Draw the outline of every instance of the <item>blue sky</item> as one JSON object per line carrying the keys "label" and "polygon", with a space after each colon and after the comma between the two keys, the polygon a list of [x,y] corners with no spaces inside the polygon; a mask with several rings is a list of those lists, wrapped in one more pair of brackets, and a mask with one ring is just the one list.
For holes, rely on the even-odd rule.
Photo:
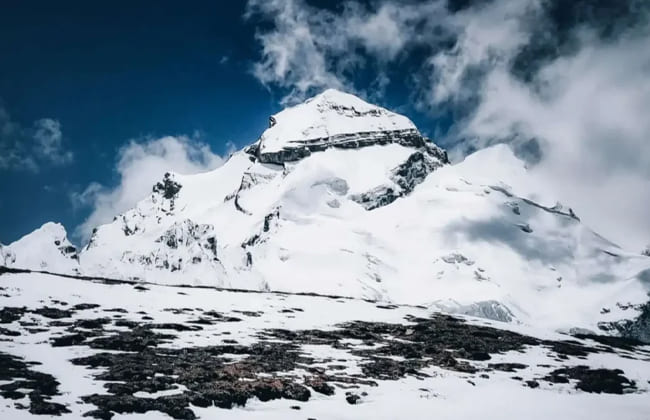
{"label": "blue sky", "polygon": [[650,126],[645,115],[650,104],[647,69],[650,64],[648,3],[638,0],[577,0],[573,2],[522,0],[421,0],[352,0],[341,2],[306,0],[244,0],[233,2],[128,2],[106,5],[95,2],[13,2],[0,13],[0,173],[0,242],[9,243],[51,219],[63,223],[76,243],[82,243],[90,225],[103,222],[132,205],[147,186],[129,187],[147,179],[133,174],[162,171],[162,167],[193,172],[216,167],[220,157],[255,140],[266,127],[268,116],[329,86],[348,91],[405,114],[438,143],[453,150],[458,160],[469,151],[506,141],[545,178],[560,200],[573,206],[595,229],[620,242],[633,237],[630,247],[650,241],[650,222],[646,216],[650,201]]}

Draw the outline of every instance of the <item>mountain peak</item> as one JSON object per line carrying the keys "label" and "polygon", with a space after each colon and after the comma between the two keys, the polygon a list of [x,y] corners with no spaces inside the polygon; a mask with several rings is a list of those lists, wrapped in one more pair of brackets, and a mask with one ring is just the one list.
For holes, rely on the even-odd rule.
{"label": "mountain peak", "polygon": [[333,106],[356,108],[358,111],[367,110],[374,108],[379,108],[378,106],[371,104],[352,94],[338,90],[333,88],[329,88],[318,94],[304,101],[301,105],[310,104],[313,106],[321,107],[325,108]]}
{"label": "mountain peak", "polygon": [[57,272],[73,272],[77,266],[77,250],[68,240],[65,228],[59,223],[47,222],[37,229],[7,246],[3,247],[0,262],[7,266]]}
{"label": "mountain peak", "polygon": [[421,147],[423,140],[415,125],[406,117],[365,101],[356,96],[333,89],[329,89],[295,106],[287,108],[270,117],[270,126],[261,136],[255,146],[255,152],[264,161],[279,163],[289,160],[297,160],[314,151],[320,151],[330,147],[345,148],[354,148],[377,144],[384,144],[396,142]]}

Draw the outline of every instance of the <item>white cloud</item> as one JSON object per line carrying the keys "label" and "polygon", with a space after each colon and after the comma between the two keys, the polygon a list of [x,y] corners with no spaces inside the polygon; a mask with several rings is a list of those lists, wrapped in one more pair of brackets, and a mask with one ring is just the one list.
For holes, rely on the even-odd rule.
{"label": "white cloud", "polygon": [[452,14],[447,13],[444,17],[445,25],[457,38],[454,46],[450,49],[443,49],[436,52],[426,60],[425,67],[428,71],[425,85],[419,86],[423,91],[421,96],[434,107],[446,101],[463,101],[475,94],[474,87],[467,83],[468,72],[474,69],[480,70],[485,67],[500,68],[507,67],[515,53],[528,42],[530,35],[523,25],[524,19],[540,13],[541,3],[535,0],[502,0],[491,3],[487,3]]}
{"label": "white cloud", "polygon": [[340,51],[342,47],[336,43],[344,39],[336,36],[326,37],[321,36],[321,32],[331,16],[327,13],[309,7],[300,0],[253,0],[248,3],[247,16],[262,15],[271,17],[274,24],[274,31],[255,34],[261,45],[261,60],[253,67],[253,73],[257,79],[265,85],[273,84],[292,90],[282,102],[290,102],[301,99],[309,92],[326,86],[340,88],[344,86],[326,57],[329,50]]}
{"label": "white cloud", "polygon": [[75,230],[75,236],[85,240],[89,237],[94,227],[111,221],[113,217],[131,208],[140,200],[146,197],[154,184],[162,178],[165,172],[171,171],[183,174],[192,174],[211,170],[223,164],[223,158],[212,152],[208,145],[197,140],[183,136],[174,137],[169,136],[161,138],[138,141],[131,141],[120,149],[115,170],[119,177],[119,184],[113,187],[107,187],[97,183],[91,183],[80,193],[75,193],[71,196],[74,206],[90,206],[92,210],[89,216]]}
{"label": "white cloud", "polygon": [[73,152],[64,150],[62,142],[63,136],[62,137],[61,125],[59,121],[48,118],[37,120],[34,124],[35,131],[33,137],[35,141],[34,151],[43,159],[48,160],[52,163],[58,165],[63,165],[73,160]]}
{"label": "white cloud", "polygon": [[647,115],[650,104],[650,80],[647,76],[650,69],[650,39],[646,33],[636,33],[614,42],[600,42],[587,35],[582,36],[582,44],[576,54],[558,59],[541,68],[533,84],[523,84],[501,69],[492,71],[486,79],[479,107],[462,130],[479,147],[507,138],[536,138],[542,141],[544,157],[531,171],[551,187],[561,200],[573,206],[585,222],[607,237],[635,249],[641,249],[650,237],[650,219],[647,212],[650,207],[650,120]]}
{"label": "white cloud", "polygon": [[[271,31],[257,30],[256,37],[261,46],[260,59],[253,67],[253,75],[266,86],[277,86],[289,92],[281,99],[284,104],[300,101],[316,92],[329,88],[357,91],[352,80],[354,73],[368,65],[365,58],[370,57],[384,63],[396,60],[408,43],[421,43],[426,39],[437,39],[441,34],[432,30],[431,25],[437,26],[436,21],[430,19],[445,10],[443,1],[400,5],[384,2],[374,11],[358,3],[350,2],[343,4],[343,12],[339,14],[310,6],[304,0],[248,0],[246,15],[248,19],[260,18],[274,23]],[[381,82],[388,76],[384,75],[377,81]]]}
{"label": "white cloud", "polygon": [[[553,0],[501,0],[469,2],[461,11],[450,11],[445,0],[413,2],[348,2],[342,7],[328,11],[309,6],[304,1],[250,0],[248,16],[259,16],[273,27],[256,33],[261,47],[261,59],[254,73],[263,84],[290,92],[285,100],[299,100],[325,87],[338,87],[376,99],[390,83],[390,68],[411,79],[413,105],[437,115],[451,109],[455,119],[453,128],[443,141],[448,144],[457,140],[457,153],[507,140],[519,148],[532,138],[538,142],[541,161],[530,170],[563,202],[573,207],[588,226],[629,248],[639,251],[650,239],[650,120],[647,116],[650,104],[650,48],[649,7],[633,0],[626,0],[605,7],[590,1],[565,2]],[[356,72],[368,65],[377,78],[371,81],[357,79]],[[529,48],[530,57],[517,63],[524,48],[546,43],[546,49]],[[527,77],[516,76],[512,69],[523,64]],[[554,7],[555,19],[547,11]],[[616,16],[626,16],[619,23]]]}
{"label": "white cloud", "polygon": [[65,149],[63,142],[63,138],[60,121],[49,118],[38,119],[33,123],[33,127],[25,127],[12,119],[4,107],[0,106],[0,170],[25,170],[33,172],[37,172],[42,165],[52,165],[61,166],[73,161],[73,153]]}

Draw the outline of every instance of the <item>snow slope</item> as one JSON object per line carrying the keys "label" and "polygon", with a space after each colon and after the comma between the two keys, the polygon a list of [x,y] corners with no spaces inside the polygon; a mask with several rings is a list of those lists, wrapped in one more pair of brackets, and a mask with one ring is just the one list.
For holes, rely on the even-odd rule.
{"label": "snow slope", "polygon": [[[650,347],[613,342],[603,345],[589,338],[575,338],[538,329],[471,318],[440,318],[432,309],[400,305],[387,306],[361,300],[268,293],[247,293],[209,289],[103,283],[39,274],[0,274],[0,331],[4,337],[0,355],[0,419],[55,418],[169,419],[222,418],[245,419],[430,419],[432,412],[444,419],[498,418],[503,419],[647,419],[650,415],[648,396],[650,373]],[[429,320],[435,320],[435,330],[426,330]],[[273,394],[274,387],[284,387],[285,392]]]}
{"label": "snow slope", "polygon": [[[584,328],[625,334],[617,322],[637,318],[647,300],[650,257],[624,251],[584,226],[569,207],[557,203],[547,191],[529,178],[525,165],[504,145],[484,149],[453,165],[448,163],[446,153],[422,136],[408,119],[344,93],[329,90],[311,100],[278,113],[257,142],[232,156],[223,166],[211,172],[189,176],[171,173],[154,186],[150,195],[109,224],[98,227],[79,255],[79,264],[48,263],[48,271],[80,272],[86,275],[136,280],[162,284],[182,284],[341,295],[390,302],[428,305],[432,308],[552,329]],[[43,269],[39,261],[32,261],[12,244],[18,262],[15,267]]]}
{"label": "snow slope", "polygon": [[77,250],[69,241],[64,227],[58,223],[49,222],[18,240],[6,246],[0,245],[0,263],[8,267],[26,268],[61,273],[78,273],[79,268]]}

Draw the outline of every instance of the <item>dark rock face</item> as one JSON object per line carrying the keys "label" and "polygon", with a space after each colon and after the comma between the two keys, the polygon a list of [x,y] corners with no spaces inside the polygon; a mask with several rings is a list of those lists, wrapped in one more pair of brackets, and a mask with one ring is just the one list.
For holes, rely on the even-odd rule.
{"label": "dark rock face", "polygon": [[47,318],[54,319],[68,318],[73,315],[73,311],[67,310],[62,310],[57,308],[49,307],[41,307],[30,312],[43,316]]}
{"label": "dark rock face", "polygon": [[[408,376],[423,377],[422,368],[432,366],[470,374],[484,370],[471,362],[491,359],[490,354],[522,349],[529,345],[546,345],[542,341],[503,330],[471,325],[450,316],[438,315],[429,319],[409,317],[410,325],[364,322],[345,323],[330,331],[310,330],[295,331],[283,330],[267,330],[260,333],[260,342],[249,346],[229,344],[202,347],[168,348],[159,346],[175,336],[155,331],[159,329],[180,331],[195,330],[200,327],[177,324],[144,323],[117,319],[113,325],[130,327],[128,331],[106,330],[108,323],[104,318],[75,321],[68,329],[69,335],[55,338],[56,345],[83,345],[97,349],[127,352],[123,353],[100,353],[72,360],[74,364],[95,368],[104,367],[104,371],[95,375],[98,380],[106,381],[107,394],[88,395],[82,399],[99,407],[86,415],[96,418],[110,418],[109,413],[143,413],[149,411],[160,411],[178,419],[194,419],[190,405],[205,407],[215,405],[225,408],[244,404],[253,396],[263,401],[280,398],[308,401],[312,390],[325,395],[335,395],[335,389],[331,383],[353,386],[363,385],[376,386],[375,380],[395,380]],[[362,374],[326,374],[322,368],[310,367],[318,361],[300,352],[303,344],[327,345],[344,350],[361,359]],[[174,389],[183,384],[187,389],[176,394],[151,398],[134,397],[136,391],[155,392]],[[219,322],[230,317],[211,311],[201,314],[206,321]],[[496,364],[487,369],[514,370],[522,367],[516,364]],[[309,374],[302,377],[282,373],[304,368]],[[344,396],[350,404],[360,403],[360,397],[355,394]],[[373,348],[356,348],[350,340],[360,340]],[[234,363],[229,355],[240,355]],[[391,356],[400,356],[403,361],[393,360]]]}
{"label": "dark rock face", "polygon": [[650,302],[649,302],[642,306],[640,315],[635,319],[626,325],[621,332],[622,337],[636,339],[645,343],[650,343]]}
{"label": "dark rock face", "polygon": [[29,397],[29,412],[33,414],[42,415],[60,415],[71,411],[61,404],[48,401],[52,396],[59,395],[58,390],[59,383],[53,376],[31,369],[30,365],[37,364],[32,362],[25,362],[24,360],[8,354],[0,352],[0,381],[8,383],[0,384],[0,394],[3,398],[17,400],[24,398],[25,396]]}
{"label": "dark rock face", "polygon": [[412,154],[405,162],[392,170],[391,180],[397,185],[393,186],[380,186],[370,191],[352,196],[351,199],[362,205],[368,210],[372,210],[389,204],[401,197],[409,194],[418,184],[422,183],[427,176],[436,169],[442,166],[444,162],[437,157],[431,157],[429,154],[418,151]]}
{"label": "dark rock face", "polygon": [[576,366],[572,367],[562,368],[553,371],[543,379],[553,383],[567,383],[571,380],[577,380],[576,388],[586,392],[595,393],[600,393],[621,394],[628,391],[632,391],[636,389],[635,383],[624,376],[622,370],[618,369],[592,369],[586,366]]}
{"label": "dark rock face", "polygon": [[200,247],[211,252],[213,258],[217,259],[217,241],[214,233],[214,229],[212,225],[195,223],[189,219],[175,223],[158,238],[155,242],[163,243],[171,249],[176,249],[182,246],[190,246],[193,244],[198,243]]}
{"label": "dark rock face", "polygon": [[162,182],[155,184],[153,188],[153,192],[162,194],[163,198],[170,200],[175,198],[182,187],[182,185],[174,181],[170,173],[165,173]]}
{"label": "dark rock face", "polygon": [[637,307],[640,313],[635,319],[627,319],[615,322],[603,323],[599,324],[599,328],[606,331],[616,331],[621,337],[633,340],[637,340],[650,345],[650,301],[644,304]]}
{"label": "dark rock face", "polygon": [[362,398],[358,395],[350,392],[346,397],[346,400],[349,404],[354,405],[358,403],[358,401]]}
{"label": "dark rock face", "polygon": [[357,149],[370,146],[394,143],[425,150],[431,155],[436,157],[443,163],[448,163],[447,153],[436,146],[420,135],[419,131],[412,129],[400,130],[373,132],[363,132],[337,135],[328,137],[306,140],[298,140],[289,142],[290,146],[276,152],[260,152],[259,144],[255,144],[245,149],[247,153],[256,156],[261,163],[270,163],[282,165],[286,162],[301,160],[315,152],[323,151],[330,148],[347,149]]}
{"label": "dark rock face", "polygon": [[19,320],[27,310],[26,308],[22,307],[5,307],[0,310],[0,323],[4,324]]}
{"label": "dark rock face", "polygon": [[58,248],[62,255],[75,260],[78,260],[78,255],[77,250],[74,246],[70,245],[62,245],[64,246],[59,246]]}
{"label": "dark rock face", "polygon": [[501,371],[508,372],[514,372],[517,370],[524,369],[528,367],[527,365],[519,363],[490,363],[489,365],[488,363],[488,368]]}
{"label": "dark rock face", "polygon": [[19,336],[21,335],[20,332],[9,329],[2,327],[0,327],[0,335],[9,336]]}
{"label": "dark rock face", "polygon": [[182,185],[173,179],[173,175],[168,172],[164,174],[163,181],[155,184],[152,189],[153,193],[160,194],[164,199],[169,200],[170,205],[168,210],[173,211],[175,207],[175,200],[182,187]]}
{"label": "dark rock face", "polygon": [[[97,377],[110,382],[106,386],[110,394],[86,396],[83,400],[98,406],[101,414],[107,411],[122,413],[154,411],[160,411],[178,419],[194,419],[194,414],[189,408],[190,404],[205,407],[213,405],[228,409],[236,405],[244,405],[249,398],[256,397],[262,401],[283,398],[306,402],[311,396],[310,390],[293,378],[259,377],[259,373],[271,373],[290,370],[298,363],[311,361],[301,357],[295,345],[277,344],[256,344],[249,347],[234,345],[214,346],[173,350],[149,346],[136,353],[121,354],[103,353],[73,360],[74,364],[96,367],[107,367],[107,371]],[[185,385],[189,389],[176,395],[153,398],[139,398],[131,395],[137,391],[155,392],[175,388],[174,383]],[[226,354],[248,355],[243,361],[231,363]],[[123,349],[122,345],[114,340],[106,340],[107,349]]]}

